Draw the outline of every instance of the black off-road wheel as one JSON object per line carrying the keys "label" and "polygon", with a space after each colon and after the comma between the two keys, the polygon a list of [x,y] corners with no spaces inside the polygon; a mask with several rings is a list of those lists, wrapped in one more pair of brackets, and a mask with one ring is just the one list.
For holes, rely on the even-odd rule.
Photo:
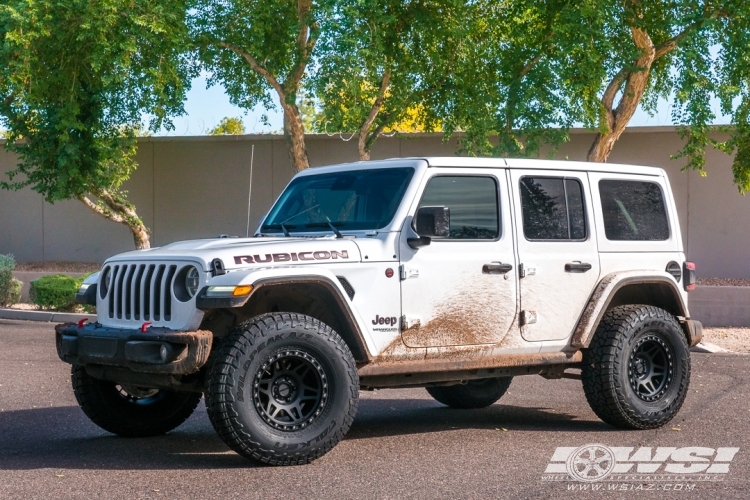
{"label": "black off-road wheel", "polygon": [[210,420],[222,440],[240,455],[269,465],[294,465],[308,463],[330,451],[344,436],[351,426],[358,407],[359,381],[355,361],[347,345],[334,330],[312,317],[291,313],[274,313],[256,317],[243,324],[221,343],[206,380],[206,404]]}
{"label": "black off-road wheel", "polygon": [[91,421],[106,431],[125,437],[147,437],[165,434],[181,425],[193,412],[201,400],[201,393],[188,393],[146,388],[125,386],[91,377],[82,366],[73,365],[71,374],[72,384],[76,398],[81,408]]}
{"label": "black off-road wheel", "polygon": [[619,428],[634,429],[651,429],[660,427],[672,420],[682,406],[688,390],[690,375],[690,358],[686,337],[675,317],[660,308],[643,305],[627,305],[617,307],[605,313],[588,349],[584,350],[582,373],[583,388],[587,399],[592,409],[603,421]]}
{"label": "black off-road wheel", "polygon": [[503,377],[501,378],[491,378],[471,380],[464,384],[445,386],[427,387],[426,390],[434,399],[443,404],[453,408],[464,409],[472,409],[483,408],[492,405],[502,397],[508,389],[513,377]]}

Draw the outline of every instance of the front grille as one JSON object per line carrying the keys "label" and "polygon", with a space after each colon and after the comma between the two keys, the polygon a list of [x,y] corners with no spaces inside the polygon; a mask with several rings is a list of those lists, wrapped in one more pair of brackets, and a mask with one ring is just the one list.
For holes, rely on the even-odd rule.
{"label": "front grille", "polygon": [[144,321],[170,321],[172,314],[172,283],[177,269],[177,265],[157,264],[124,264],[111,266],[111,285],[106,297],[102,297],[108,302],[108,315],[109,319]]}

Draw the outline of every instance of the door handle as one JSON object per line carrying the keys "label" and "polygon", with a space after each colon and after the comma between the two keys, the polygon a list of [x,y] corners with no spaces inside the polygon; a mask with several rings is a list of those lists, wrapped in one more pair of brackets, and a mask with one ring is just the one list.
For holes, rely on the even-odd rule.
{"label": "door handle", "polygon": [[576,261],[572,263],[565,263],[565,272],[585,272],[591,269],[592,265],[588,263],[583,263],[579,261]]}
{"label": "door handle", "polygon": [[498,263],[491,263],[483,265],[482,269],[482,273],[487,274],[504,274],[512,270],[513,268],[512,264]]}

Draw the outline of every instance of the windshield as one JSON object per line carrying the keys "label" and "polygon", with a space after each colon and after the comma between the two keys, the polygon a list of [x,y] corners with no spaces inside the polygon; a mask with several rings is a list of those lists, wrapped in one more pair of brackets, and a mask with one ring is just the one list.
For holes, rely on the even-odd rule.
{"label": "windshield", "polygon": [[374,230],[383,228],[391,221],[414,173],[414,168],[383,168],[304,176],[294,179],[282,194],[261,228],[262,233],[293,232],[318,231],[331,231],[330,224],[339,230]]}

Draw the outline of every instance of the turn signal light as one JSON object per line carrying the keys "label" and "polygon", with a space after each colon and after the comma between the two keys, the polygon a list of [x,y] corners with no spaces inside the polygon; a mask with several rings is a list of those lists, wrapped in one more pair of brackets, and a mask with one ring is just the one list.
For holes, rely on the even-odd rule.
{"label": "turn signal light", "polygon": [[250,285],[246,286],[236,286],[232,294],[234,296],[241,296],[248,295],[251,291],[253,287]]}

